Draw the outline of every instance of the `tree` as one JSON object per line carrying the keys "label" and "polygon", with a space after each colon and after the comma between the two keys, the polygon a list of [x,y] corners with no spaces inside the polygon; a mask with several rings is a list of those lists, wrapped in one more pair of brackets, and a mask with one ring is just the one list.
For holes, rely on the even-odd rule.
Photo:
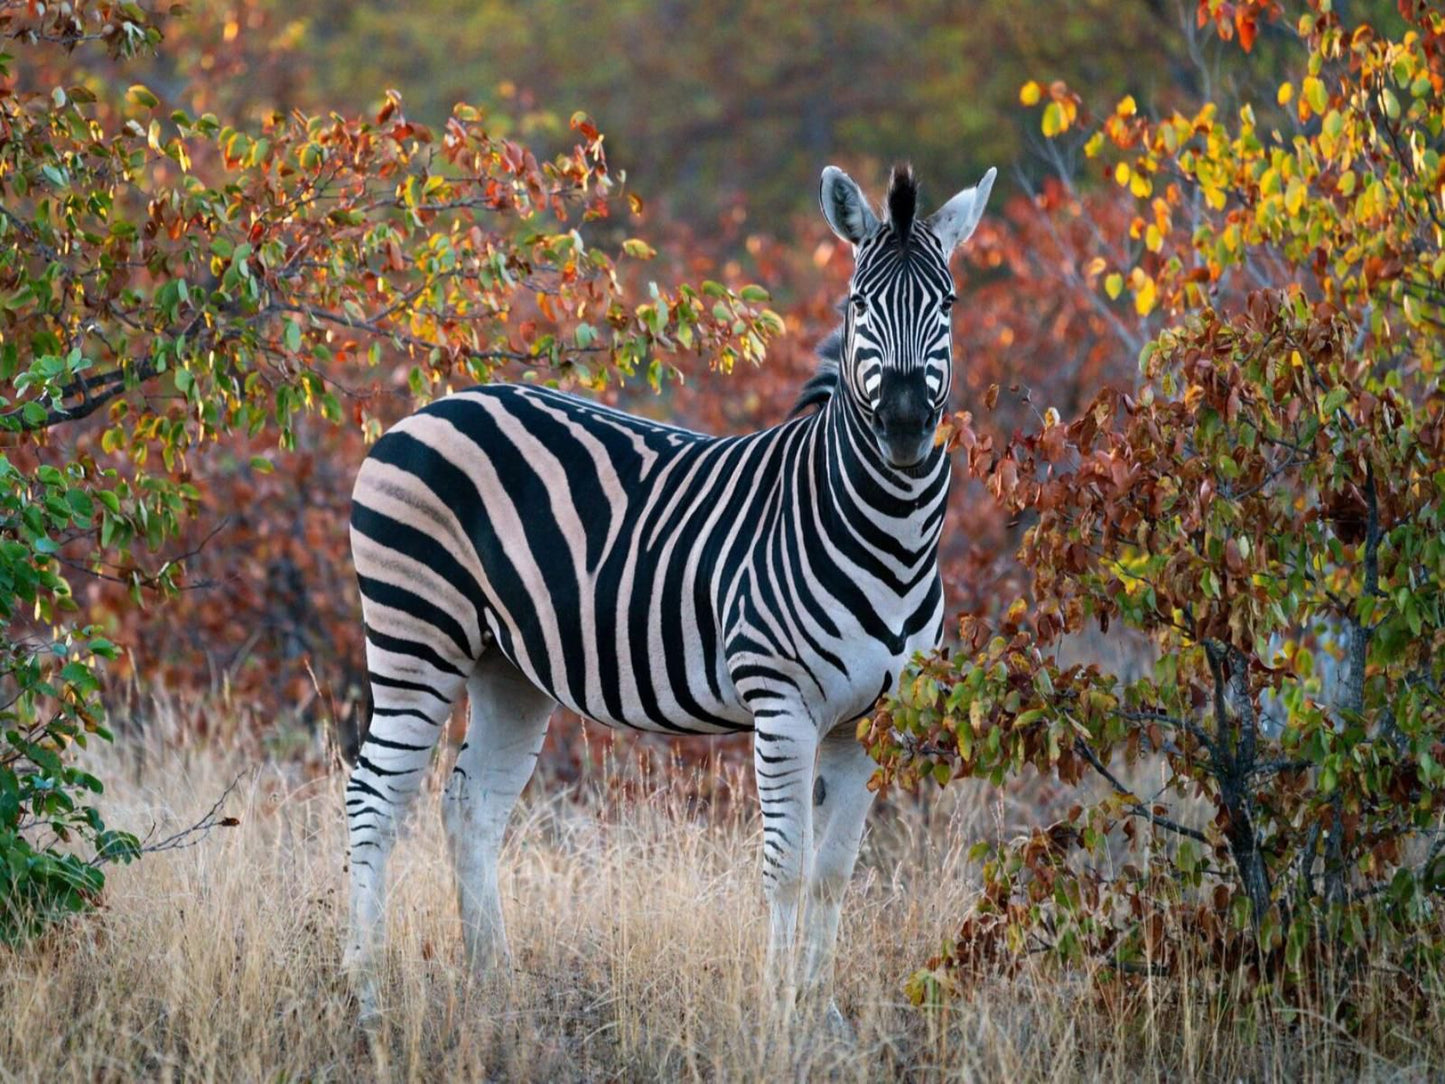
{"label": "tree", "polygon": [[[661,382],[672,358],[690,354],[722,366],[758,359],[781,320],[756,304],[765,294],[708,282],[633,294],[622,269],[654,254],[641,239],[594,246],[587,234],[613,211],[616,191],[600,135],[585,114],[572,117],[575,146],[548,162],[491,130],[481,111],[459,104],[439,132],[409,121],[391,93],[373,119],[275,114],[249,130],[162,100],[145,85],[114,86],[130,58],[163,44],[166,16],[133,3],[6,6],[0,20],[29,62],[22,71],[5,57],[0,73],[0,408],[7,446],[0,460],[0,660],[0,939],[24,936],[56,914],[83,908],[102,889],[104,864],[138,854],[136,836],[109,829],[90,800],[102,783],[75,765],[72,752],[92,735],[108,739],[97,671],[120,650],[84,613],[69,580],[78,577],[125,585],[134,603],[184,587],[182,559],[146,560],[174,536],[203,497],[198,484],[218,458],[232,474],[267,473],[271,457],[258,453],[238,467],[234,454],[263,440],[289,451],[309,415],[369,435],[407,402],[511,366],[520,377],[597,388],[619,377]],[[100,51],[111,63],[88,69],[73,60]]]}
{"label": "tree", "polygon": [[[1126,983],[1201,959],[1297,995],[1331,974],[1348,985],[1382,963],[1399,969],[1389,994],[1409,1002],[1432,988],[1445,952],[1438,898],[1445,885],[1445,393],[1445,166],[1445,19],[1433,5],[1402,0],[1403,30],[1344,24],[1328,0],[1313,0],[1297,22],[1303,69],[1266,103],[1244,103],[1232,117],[1213,103],[1148,120],[1128,97],[1095,124],[1084,149],[1137,202],[1131,262],[1095,268],[1105,296],[1142,314],[1165,311],[1170,324],[1142,349],[1138,388],[1102,391],[1068,423],[1049,410],[1029,430],[996,442],[961,414],[950,439],[1006,510],[1029,521],[1020,552],[1032,589],[997,619],[964,614],[958,648],[920,662],[862,734],[881,763],[880,784],[1010,777],[1028,766],[1079,789],[1080,801],[1065,818],[1001,845],[979,844],[986,889],[951,948],[913,979],[916,997],[931,997],[1033,950],[1064,964],[1091,962],[1103,982]],[[1056,660],[1060,638],[1089,624],[1143,631],[1158,645],[1153,674],[1138,680]],[[1068,86],[1028,84],[1023,100],[1044,105],[1043,128],[1054,138],[1091,122]],[[1275,5],[1199,0],[1199,21],[1226,27],[1246,50]],[[1163,765],[1163,789],[1145,794],[1126,770],[1146,757]],[[1213,817],[1190,818],[1188,804],[1202,801]]]}

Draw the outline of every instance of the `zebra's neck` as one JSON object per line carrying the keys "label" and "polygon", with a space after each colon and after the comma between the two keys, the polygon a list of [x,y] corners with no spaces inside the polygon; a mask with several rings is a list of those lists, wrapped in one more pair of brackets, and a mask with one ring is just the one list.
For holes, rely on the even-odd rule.
{"label": "zebra's neck", "polygon": [[857,552],[868,563],[880,558],[918,574],[935,563],[949,484],[949,458],[941,448],[935,448],[918,466],[904,470],[888,465],[868,424],[841,387],[815,416],[810,465],[822,520],[828,527],[832,541],[847,553]]}

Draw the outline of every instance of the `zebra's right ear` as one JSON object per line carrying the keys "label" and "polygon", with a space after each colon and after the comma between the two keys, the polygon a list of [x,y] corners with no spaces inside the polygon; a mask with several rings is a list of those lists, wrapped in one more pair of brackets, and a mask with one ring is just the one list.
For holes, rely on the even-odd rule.
{"label": "zebra's right ear", "polygon": [[845,173],[833,165],[823,169],[820,192],[820,202],[824,215],[833,231],[842,239],[856,246],[875,231],[880,223],[859,186]]}

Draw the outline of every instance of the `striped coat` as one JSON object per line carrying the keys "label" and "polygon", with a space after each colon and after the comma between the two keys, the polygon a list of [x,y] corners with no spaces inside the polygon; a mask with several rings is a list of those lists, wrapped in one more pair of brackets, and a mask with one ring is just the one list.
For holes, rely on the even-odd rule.
{"label": "striped coat", "polygon": [[367,625],[368,655],[378,706],[422,684],[447,704],[483,650],[494,648],[556,701],[598,722],[647,730],[705,734],[753,728],[755,708],[776,683],[796,689],[828,723],[855,717],[870,706],[914,648],[935,643],[943,612],[935,555],[949,479],[945,457],[935,453],[913,477],[894,477],[849,432],[847,399],[830,398],[823,409],[747,437],[714,438],[647,421],[548,389],[495,385],[453,394],[403,421],[380,440],[357,477],[352,516],[353,547]]}

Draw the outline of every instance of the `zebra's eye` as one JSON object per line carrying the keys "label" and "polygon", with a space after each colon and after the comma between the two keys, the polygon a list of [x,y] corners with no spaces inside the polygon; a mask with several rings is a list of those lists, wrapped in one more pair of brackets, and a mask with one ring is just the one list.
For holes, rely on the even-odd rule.
{"label": "zebra's eye", "polygon": [[850,299],[855,314],[860,315],[865,315],[867,308],[867,304],[862,295],[854,294]]}
{"label": "zebra's eye", "polygon": [[945,316],[951,313],[955,300],[954,296],[951,295],[944,298],[942,302],[942,311]]}

